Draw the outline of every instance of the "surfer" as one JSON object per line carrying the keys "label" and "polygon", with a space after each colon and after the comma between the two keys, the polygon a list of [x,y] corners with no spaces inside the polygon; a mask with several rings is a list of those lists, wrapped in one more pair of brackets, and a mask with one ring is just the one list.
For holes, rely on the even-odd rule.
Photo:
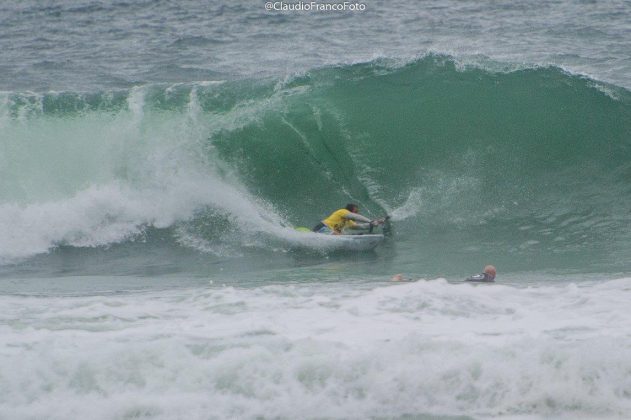
{"label": "surfer", "polygon": [[[471,276],[464,281],[470,282],[494,282],[496,274],[496,268],[492,265],[487,265],[484,269],[483,273]],[[407,282],[414,281],[413,279],[404,277],[404,274],[395,274],[391,279],[391,281],[396,282]]]}
{"label": "surfer", "polygon": [[384,219],[378,219],[372,220],[359,214],[359,207],[355,204],[349,204],[344,208],[337,210],[330,215],[315,226],[311,231],[318,233],[340,235],[344,229],[368,229],[372,226],[376,226],[384,223]]}
{"label": "surfer", "polygon": [[487,265],[484,269],[483,273],[471,276],[464,281],[472,282],[494,282],[496,275],[496,268],[492,265]]}

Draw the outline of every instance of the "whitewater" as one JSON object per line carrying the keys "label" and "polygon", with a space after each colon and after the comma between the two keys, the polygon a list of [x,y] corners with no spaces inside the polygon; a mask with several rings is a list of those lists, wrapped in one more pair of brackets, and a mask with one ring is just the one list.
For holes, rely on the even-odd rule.
{"label": "whitewater", "polygon": [[627,278],[588,286],[566,285],[530,287],[453,285],[441,279],[390,286],[364,282],[316,284],[285,283],[254,288],[214,287],[88,297],[11,297],[3,299],[2,408],[6,418],[261,418],[447,418],[467,412],[466,418],[530,418],[540,416],[560,418],[624,417],[629,409],[629,318],[627,308],[631,281]]}
{"label": "whitewater", "polygon": [[[628,2],[556,1],[479,3],[474,1],[366,2],[364,11],[330,12],[267,11],[263,2],[82,2],[7,2],[0,5],[0,259],[0,419],[223,419],[227,418],[426,419],[624,419],[631,410],[631,325],[627,309],[631,290],[631,78],[631,6]],[[295,231],[296,226],[312,227],[329,213],[353,201],[371,219],[390,215],[390,236],[372,252],[342,253],[320,235]],[[476,285],[462,281],[489,263],[498,267],[497,283]],[[390,281],[399,272],[407,282]]]}

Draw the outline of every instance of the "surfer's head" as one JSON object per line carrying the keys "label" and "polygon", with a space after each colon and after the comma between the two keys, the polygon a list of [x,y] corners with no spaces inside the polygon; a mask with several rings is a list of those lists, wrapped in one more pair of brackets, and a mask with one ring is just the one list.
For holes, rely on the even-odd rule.
{"label": "surfer's head", "polygon": [[359,209],[359,207],[355,204],[351,204],[353,203],[346,205],[345,209],[353,213],[358,213]]}
{"label": "surfer's head", "polygon": [[486,265],[484,269],[484,273],[488,275],[494,279],[496,275],[496,268],[492,265]]}

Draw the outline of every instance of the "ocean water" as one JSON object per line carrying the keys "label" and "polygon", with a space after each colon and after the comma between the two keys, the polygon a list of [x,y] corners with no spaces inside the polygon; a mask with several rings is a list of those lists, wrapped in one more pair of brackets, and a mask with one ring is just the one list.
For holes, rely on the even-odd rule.
{"label": "ocean water", "polygon": [[[631,4],[627,1],[498,1],[370,1],[357,11],[267,11],[265,2],[135,1],[14,1],[0,5],[0,419],[200,419],[255,418],[451,419],[628,418],[631,407],[631,262]],[[341,253],[317,235],[297,232],[295,226],[311,226],[347,202],[356,202],[367,217],[391,216],[391,234],[375,251]],[[468,285],[461,280],[491,262],[499,270],[496,284]],[[390,282],[396,272],[412,281]]]}

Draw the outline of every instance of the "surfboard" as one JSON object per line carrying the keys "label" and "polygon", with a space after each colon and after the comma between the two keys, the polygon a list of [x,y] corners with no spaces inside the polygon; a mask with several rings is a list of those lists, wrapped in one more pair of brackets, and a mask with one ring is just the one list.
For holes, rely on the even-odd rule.
{"label": "surfboard", "polygon": [[335,244],[336,248],[351,251],[363,251],[372,250],[384,241],[384,234],[366,234],[364,235],[324,235]]}
{"label": "surfboard", "polygon": [[357,234],[335,235],[319,234],[311,232],[308,228],[299,227],[295,229],[301,232],[310,233],[308,244],[315,248],[325,248],[333,250],[354,251],[367,251],[373,249],[383,242],[385,238],[383,234]]}

